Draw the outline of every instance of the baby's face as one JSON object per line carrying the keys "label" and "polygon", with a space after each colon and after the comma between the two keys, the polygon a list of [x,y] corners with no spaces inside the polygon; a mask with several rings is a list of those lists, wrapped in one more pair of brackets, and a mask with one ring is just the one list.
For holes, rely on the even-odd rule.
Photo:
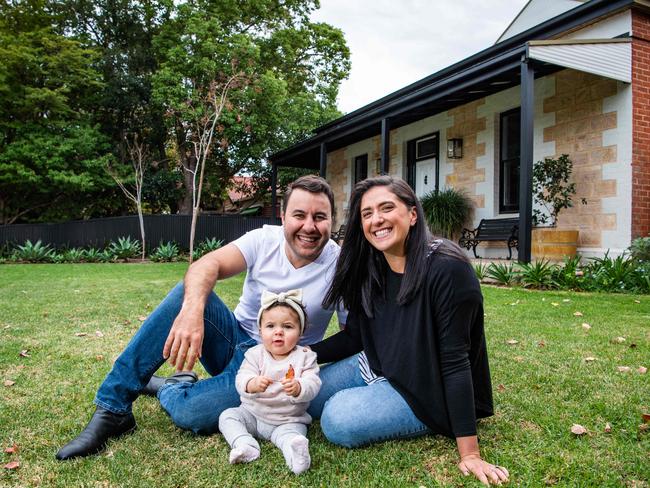
{"label": "baby's face", "polygon": [[277,306],[263,312],[261,319],[260,333],[262,341],[266,350],[276,359],[283,359],[291,352],[296,345],[300,337],[300,321],[297,313],[289,307],[285,306]]}

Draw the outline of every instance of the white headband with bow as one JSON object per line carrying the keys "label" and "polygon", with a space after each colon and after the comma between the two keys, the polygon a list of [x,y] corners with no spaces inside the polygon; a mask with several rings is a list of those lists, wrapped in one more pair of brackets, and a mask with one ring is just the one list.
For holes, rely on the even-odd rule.
{"label": "white headband with bow", "polygon": [[277,294],[266,290],[263,291],[261,298],[261,305],[257,319],[259,328],[261,325],[261,319],[263,312],[276,303],[281,303],[290,307],[297,313],[300,321],[300,333],[303,333],[305,325],[305,313],[302,304],[302,289],[294,289],[285,292],[281,292]]}

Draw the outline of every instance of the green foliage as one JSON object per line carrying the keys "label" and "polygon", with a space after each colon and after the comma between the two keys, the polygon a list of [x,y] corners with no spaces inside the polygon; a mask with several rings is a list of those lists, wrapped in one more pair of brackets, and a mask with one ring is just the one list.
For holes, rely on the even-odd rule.
{"label": "green foliage", "polygon": [[530,263],[523,263],[519,265],[519,281],[524,287],[528,287],[542,289],[547,289],[557,287],[557,284],[554,280],[554,273],[558,267],[547,260],[540,260]]}
{"label": "green foliage", "polygon": [[154,250],[150,256],[150,260],[157,262],[173,262],[179,260],[179,251],[178,246],[173,242],[162,243]]}
{"label": "green foliage", "polygon": [[141,247],[140,242],[136,240],[132,240],[130,236],[125,237],[119,237],[117,241],[111,242],[107,250],[114,259],[120,259],[126,262],[129,259],[138,257],[141,253]]}
{"label": "green foliage", "polygon": [[88,248],[83,251],[83,261],[90,263],[108,262],[113,260],[113,256],[109,250],[101,250],[94,248]]}
{"label": "green foliage", "polygon": [[552,278],[553,282],[557,284],[558,288],[577,291],[585,288],[585,280],[584,273],[581,269],[581,258],[580,255],[565,258],[562,264],[554,268]]}
{"label": "green foliage", "polygon": [[48,245],[43,245],[40,239],[36,243],[32,243],[31,240],[27,240],[23,245],[18,245],[11,255],[11,260],[32,263],[40,263],[51,262],[55,255],[54,250]]}
{"label": "green foliage", "polygon": [[448,188],[443,190],[433,191],[423,196],[421,199],[425,217],[432,233],[450,239],[452,239],[459,234],[466,222],[469,220],[473,206],[472,200],[463,191],[452,188]]}
{"label": "green foliage", "polygon": [[70,248],[57,255],[60,256],[60,262],[67,263],[79,263],[84,261],[86,254],[84,250],[79,248]]}
{"label": "green foliage", "polygon": [[637,261],[650,262],[650,236],[648,237],[642,237],[634,239],[631,244],[629,248],[631,258]]}
{"label": "green foliage", "polygon": [[477,263],[473,265],[473,266],[477,279],[482,282],[487,276],[488,264]]}
{"label": "green foliage", "polygon": [[606,253],[604,257],[600,258],[592,258],[586,269],[586,273],[588,273],[588,289],[597,291],[620,292],[627,290],[635,290],[637,281],[634,275],[636,271],[636,262],[623,255],[612,258]]}
{"label": "green foliage", "polygon": [[505,286],[510,286],[516,283],[518,276],[517,271],[513,264],[495,263],[491,263],[487,269],[487,276],[492,279],[498,284]]}
{"label": "green foliage", "polygon": [[[535,204],[542,205],[543,209],[533,207],[533,225],[548,224],[556,226],[558,216],[563,209],[573,207],[572,199],[576,192],[576,184],[569,182],[573,167],[573,163],[567,154],[562,154],[558,159],[546,158],[536,163],[533,168],[533,195]],[[584,197],[581,203],[586,204]]]}
{"label": "green foliage", "polygon": [[198,259],[209,252],[219,249],[223,245],[223,241],[215,238],[207,238],[199,244],[197,248],[193,251],[193,261]]}

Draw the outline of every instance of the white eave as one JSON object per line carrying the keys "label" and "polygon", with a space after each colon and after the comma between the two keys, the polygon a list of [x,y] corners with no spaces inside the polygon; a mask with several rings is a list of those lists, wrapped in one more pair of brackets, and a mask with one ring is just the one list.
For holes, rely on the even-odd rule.
{"label": "white eave", "polygon": [[529,58],[613,79],[627,83],[631,83],[631,41],[628,37],[624,39],[583,40],[560,40],[528,41],[528,54]]}

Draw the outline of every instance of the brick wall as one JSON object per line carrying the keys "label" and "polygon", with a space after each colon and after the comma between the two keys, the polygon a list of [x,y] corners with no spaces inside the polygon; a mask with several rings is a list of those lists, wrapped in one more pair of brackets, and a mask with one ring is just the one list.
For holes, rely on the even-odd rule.
{"label": "brick wall", "polygon": [[348,187],[348,162],[345,155],[345,148],[334,151],[328,154],[328,160],[326,178],[330,184],[334,193],[337,218],[332,230],[338,230],[339,226],[346,220],[345,205],[349,197],[346,191]]}
{"label": "brick wall", "polygon": [[483,208],[485,204],[485,196],[477,193],[476,184],[485,181],[485,169],[477,167],[477,158],[486,154],[486,144],[477,142],[477,134],[486,129],[486,117],[478,117],[477,108],[485,103],[485,98],[461,106],[448,111],[448,115],[453,119],[453,125],[447,130],[446,139],[458,137],[463,139],[463,157],[459,159],[450,159],[446,162],[453,167],[452,173],[446,176],[445,184],[454,188],[465,190],[474,202],[476,208]]}
{"label": "brick wall", "polygon": [[[579,229],[579,247],[600,247],[602,243],[602,230],[616,230],[616,215],[612,213],[605,213],[602,208],[602,198],[617,196],[616,180],[603,178],[603,165],[616,162],[617,158],[616,146],[603,146],[603,131],[617,127],[617,112],[603,113],[603,99],[617,94],[617,83],[613,80],[573,70],[564,70],[555,75],[556,90],[554,95],[543,100],[544,113],[555,113],[555,125],[545,128],[544,133],[544,142],[555,142],[557,156],[565,153],[569,155],[574,163],[573,172],[573,179],[576,183],[577,194],[574,198],[574,207],[561,212],[558,222],[558,229]],[[587,199],[587,206],[580,203],[581,197]]]}
{"label": "brick wall", "polygon": [[650,15],[638,11],[632,10],[632,69],[633,135],[632,182],[632,238],[641,237],[650,235]]}

